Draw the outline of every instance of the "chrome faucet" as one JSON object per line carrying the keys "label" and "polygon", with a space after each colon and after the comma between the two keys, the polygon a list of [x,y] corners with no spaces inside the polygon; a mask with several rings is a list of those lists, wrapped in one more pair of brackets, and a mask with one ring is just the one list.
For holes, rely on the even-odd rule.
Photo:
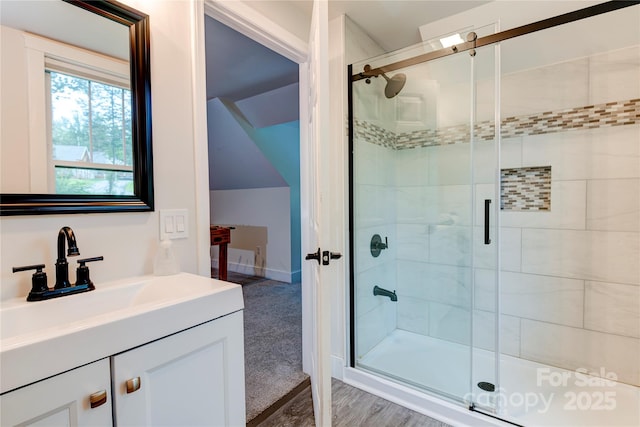
{"label": "chrome faucet", "polygon": [[66,288],[71,286],[68,275],[68,263],[65,254],[65,237],[68,247],[66,256],[76,256],[80,255],[73,230],[70,227],[66,226],[61,228],[58,234],[57,245],[56,277],[56,281],[54,289]]}

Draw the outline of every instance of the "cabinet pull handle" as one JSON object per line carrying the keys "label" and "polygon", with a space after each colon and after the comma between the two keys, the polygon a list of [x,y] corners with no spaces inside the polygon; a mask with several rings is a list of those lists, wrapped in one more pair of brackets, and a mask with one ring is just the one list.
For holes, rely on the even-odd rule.
{"label": "cabinet pull handle", "polygon": [[90,406],[91,408],[95,408],[100,406],[107,402],[107,391],[105,390],[101,390],[90,395],[89,398]]}
{"label": "cabinet pull handle", "polygon": [[133,378],[126,381],[126,390],[127,394],[133,393],[139,389],[141,385],[141,382],[140,377],[135,377],[137,378]]}

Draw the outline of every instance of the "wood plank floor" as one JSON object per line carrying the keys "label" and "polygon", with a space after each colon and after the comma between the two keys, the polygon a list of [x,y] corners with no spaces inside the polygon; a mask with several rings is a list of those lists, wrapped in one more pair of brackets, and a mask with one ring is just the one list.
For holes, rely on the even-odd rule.
{"label": "wood plank floor", "polygon": [[[332,383],[333,416],[332,423],[334,427],[424,427],[447,427],[448,425],[390,402],[334,379]],[[305,390],[259,425],[259,427],[314,427],[313,409],[310,386]]]}

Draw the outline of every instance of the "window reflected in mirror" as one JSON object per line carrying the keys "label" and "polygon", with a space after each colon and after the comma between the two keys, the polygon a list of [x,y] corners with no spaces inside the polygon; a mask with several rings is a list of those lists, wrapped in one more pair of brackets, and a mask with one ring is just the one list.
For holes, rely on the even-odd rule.
{"label": "window reflected in mirror", "polygon": [[56,194],[134,195],[131,126],[131,93],[128,87],[101,82],[97,80],[66,74],[49,69],[46,73],[50,99],[49,106],[51,145],[50,168],[53,172],[52,189]]}

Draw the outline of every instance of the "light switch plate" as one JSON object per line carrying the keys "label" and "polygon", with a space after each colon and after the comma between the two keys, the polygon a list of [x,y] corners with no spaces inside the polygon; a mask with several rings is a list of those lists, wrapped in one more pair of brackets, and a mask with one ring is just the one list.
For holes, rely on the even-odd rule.
{"label": "light switch plate", "polygon": [[188,238],[188,209],[162,209],[159,211],[160,215],[160,240],[171,239]]}

